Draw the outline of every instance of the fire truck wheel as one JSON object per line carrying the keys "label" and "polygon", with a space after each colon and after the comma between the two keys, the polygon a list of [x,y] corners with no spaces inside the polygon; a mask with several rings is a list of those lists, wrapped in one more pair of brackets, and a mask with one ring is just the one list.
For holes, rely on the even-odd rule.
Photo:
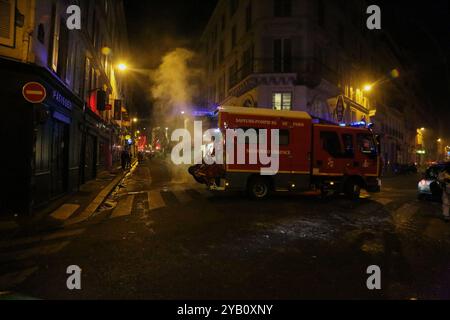
{"label": "fire truck wheel", "polygon": [[354,179],[350,179],[345,185],[345,194],[348,198],[352,200],[356,200],[360,198],[361,188],[360,184],[355,180]]}
{"label": "fire truck wheel", "polygon": [[248,192],[251,197],[256,200],[260,200],[264,199],[269,195],[270,191],[270,182],[267,178],[258,177],[256,178],[251,179],[248,185]]}

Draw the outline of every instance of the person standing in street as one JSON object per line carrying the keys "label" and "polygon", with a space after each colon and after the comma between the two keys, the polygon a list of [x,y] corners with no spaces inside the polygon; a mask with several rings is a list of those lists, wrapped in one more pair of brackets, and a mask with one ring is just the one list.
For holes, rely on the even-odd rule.
{"label": "person standing in street", "polygon": [[127,164],[126,165],[127,169],[131,169],[132,157],[131,151],[128,151],[127,154],[127,162],[126,160]]}
{"label": "person standing in street", "polygon": [[121,164],[122,170],[124,170],[125,171],[127,167],[128,159],[128,152],[125,148],[123,151],[122,149],[121,156]]}
{"label": "person standing in street", "polygon": [[439,175],[438,179],[442,188],[443,192],[442,193],[442,200],[443,212],[444,218],[447,223],[450,222],[450,212],[449,214],[450,205],[449,201],[450,195],[450,167],[448,167],[442,171]]}

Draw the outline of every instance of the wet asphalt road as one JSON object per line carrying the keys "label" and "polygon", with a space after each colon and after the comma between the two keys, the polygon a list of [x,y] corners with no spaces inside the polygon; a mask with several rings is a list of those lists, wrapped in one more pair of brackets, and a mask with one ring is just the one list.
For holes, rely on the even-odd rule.
{"label": "wet asphalt road", "polygon": [[[85,223],[59,231],[58,235],[39,245],[39,254],[33,256],[31,244],[20,244],[14,249],[22,254],[22,258],[8,263],[10,270],[28,270],[29,274],[16,274],[24,279],[4,290],[44,299],[450,299],[450,226],[441,221],[439,204],[416,200],[417,175],[385,179],[382,193],[362,199],[355,203],[339,198],[322,199],[287,195],[276,195],[267,201],[254,202],[239,194],[212,195],[204,191],[201,186],[180,177],[181,168],[176,174],[161,161],[142,163],[110,199],[115,207],[99,212],[95,218]],[[66,267],[77,264],[82,270],[82,291],[69,291],[66,286]],[[366,285],[366,268],[371,265],[379,265],[382,272],[382,291],[369,291]],[[15,252],[7,252],[3,258]]]}

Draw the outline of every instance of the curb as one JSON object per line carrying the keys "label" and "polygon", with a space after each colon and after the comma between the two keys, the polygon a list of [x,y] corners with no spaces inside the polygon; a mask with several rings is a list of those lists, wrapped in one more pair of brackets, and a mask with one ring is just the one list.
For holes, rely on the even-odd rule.
{"label": "curb", "polygon": [[117,177],[95,197],[95,198],[80,214],[75,217],[71,219],[66,220],[63,224],[63,226],[71,226],[82,222],[92,217],[97,211],[105,201],[108,197],[120,183],[123,180],[135,170],[138,164],[137,160],[132,166],[129,171]]}

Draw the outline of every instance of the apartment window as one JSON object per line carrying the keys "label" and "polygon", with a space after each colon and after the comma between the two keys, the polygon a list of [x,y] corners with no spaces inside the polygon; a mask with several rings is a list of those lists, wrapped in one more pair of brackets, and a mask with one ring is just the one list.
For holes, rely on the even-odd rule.
{"label": "apartment window", "polygon": [[219,50],[219,55],[218,62],[219,64],[223,63],[225,54],[224,42],[223,39],[220,43]]}
{"label": "apartment window", "polygon": [[289,111],[292,110],[292,93],[288,92],[283,92],[285,93],[273,93],[273,109],[276,110],[285,110]]}
{"label": "apartment window", "polygon": [[235,62],[229,69],[229,88],[230,88],[234,87],[237,83],[238,79],[238,62]]}
{"label": "apartment window", "polygon": [[214,72],[216,70],[217,66],[217,51],[214,51],[213,55],[212,56],[212,71]]}
{"label": "apartment window", "polygon": [[232,50],[236,45],[237,41],[237,33],[236,26],[234,26],[232,27],[231,38],[231,46]]}
{"label": "apartment window", "polygon": [[239,0],[230,0],[230,17],[233,17],[237,10],[239,5]]}
{"label": "apartment window", "polygon": [[324,0],[318,0],[317,15],[318,13],[318,24],[320,27],[324,27],[325,25],[325,9]]}
{"label": "apartment window", "polygon": [[59,21],[59,45],[56,71],[61,80],[65,80],[66,78],[68,68],[69,58],[69,35],[65,20],[61,18]]}
{"label": "apartment window", "polygon": [[14,45],[15,17],[15,9],[16,5],[15,0],[0,0],[0,45],[4,45],[6,46],[13,47]]}
{"label": "apartment window", "polygon": [[339,43],[343,48],[345,45],[345,32],[344,27],[342,23],[340,23],[338,27],[338,39]]}
{"label": "apartment window", "polygon": [[84,77],[84,81],[83,85],[85,101],[88,103],[89,103],[89,99],[91,87],[91,60],[87,57],[86,56],[85,64]]}
{"label": "apartment window", "polygon": [[253,71],[253,55],[254,49],[253,45],[246,50],[245,50],[242,56],[242,64],[243,64],[242,69],[243,75],[241,76],[246,76],[252,73]]}
{"label": "apartment window", "polygon": [[292,66],[292,43],[291,39],[275,39],[273,44],[274,54],[274,67],[273,65],[274,72],[291,72]]}
{"label": "apartment window", "polygon": [[60,21],[57,17],[57,10],[56,5],[55,3],[52,7],[52,31],[51,44],[50,46],[51,50],[51,55],[49,55],[49,59],[48,64],[51,69],[56,72],[58,67],[58,54],[59,50],[60,28]]}
{"label": "apartment window", "polygon": [[215,26],[214,28],[213,26],[212,37],[211,35],[212,41],[212,45],[213,47],[216,43],[217,39],[217,26]]}
{"label": "apartment window", "polygon": [[247,32],[250,31],[252,25],[253,19],[252,7],[252,3],[251,0],[246,9],[246,30]]}
{"label": "apartment window", "polygon": [[288,17],[292,16],[292,0],[274,0],[274,16],[277,17]]}
{"label": "apartment window", "polygon": [[90,10],[89,3],[90,3],[89,0],[82,0],[81,5],[81,9],[84,14],[83,13],[82,22],[82,30],[88,30],[88,21],[87,16],[88,18]]}
{"label": "apartment window", "polygon": [[223,32],[226,28],[226,15],[225,13],[222,17],[222,22],[221,27]]}

